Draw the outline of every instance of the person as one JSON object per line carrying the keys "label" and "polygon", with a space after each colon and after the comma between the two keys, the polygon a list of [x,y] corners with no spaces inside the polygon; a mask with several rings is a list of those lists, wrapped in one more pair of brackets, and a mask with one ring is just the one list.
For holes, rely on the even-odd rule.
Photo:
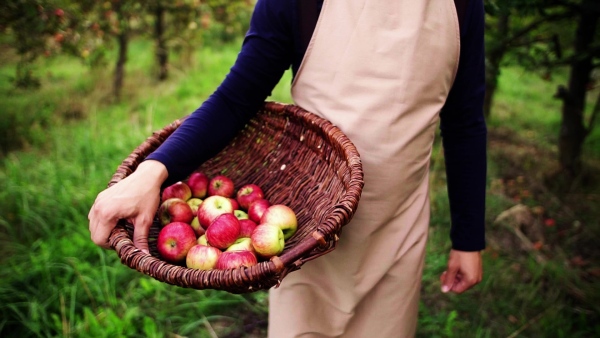
{"label": "person", "polygon": [[154,152],[131,175],[99,194],[89,212],[91,239],[99,246],[109,248],[107,240],[118,219],[127,219],[134,224],[134,244],[146,253],[148,231],[159,202],[160,188],[182,179],[225,146],[256,112],[288,68],[293,72],[292,96],[295,104],[326,118],[341,128],[359,150],[364,171],[364,187],[360,203],[353,219],[344,229],[336,250],[308,263],[285,278],[279,287],[269,290],[269,337],[366,337],[374,334],[378,337],[412,337],[416,333],[419,298],[429,220],[429,162],[438,121],[443,141],[451,219],[451,248],[446,269],[440,277],[442,292],[462,293],[482,281],[481,252],[485,247],[486,128],[482,110],[484,93],[483,4],[481,0],[438,0],[408,1],[368,0],[258,0],[240,52],[229,73],[211,96]]}

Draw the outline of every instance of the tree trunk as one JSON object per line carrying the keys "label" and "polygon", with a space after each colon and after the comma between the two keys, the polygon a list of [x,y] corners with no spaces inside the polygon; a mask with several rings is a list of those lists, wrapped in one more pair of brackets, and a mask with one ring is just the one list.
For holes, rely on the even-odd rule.
{"label": "tree trunk", "polygon": [[563,102],[562,109],[562,118],[559,139],[559,163],[564,172],[574,177],[581,172],[581,154],[583,143],[587,135],[587,131],[584,122],[585,103],[587,88],[593,67],[593,59],[590,53],[598,21],[599,13],[586,8],[593,8],[595,0],[585,0],[582,5],[582,9],[577,28],[574,45],[574,59],[571,63],[568,86],[561,96]]}
{"label": "tree trunk", "polygon": [[165,23],[164,21],[165,11],[164,7],[159,3],[155,9],[155,24],[154,29],[156,44],[156,55],[158,63],[158,79],[162,81],[168,78],[168,52],[165,39],[164,37]]}
{"label": "tree trunk", "polygon": [[118,43],[118,56],[115,68],[114,79],[114,83],[113,92],[115,100],[119,101],[123,85],[125,70],[125,65],[127,60],[128,38],[127,32],[124,30],[122,30],[117,37]]}
{"label": "tree trunk", "polygon": [[[502,44],[498,44],[489,49],[489,51],[486,56],[487,61],[486,66],[485,93],[483,108],[484,114],[486,118],[490,117],[493,100],[498,83],[498,78],[500,74],[500,64],[507,49],[506,45]],[[495,30],[500,38],[496,41],[501,41],[508,35],[509,23],[509,12],[499,14],[496,30]]]}

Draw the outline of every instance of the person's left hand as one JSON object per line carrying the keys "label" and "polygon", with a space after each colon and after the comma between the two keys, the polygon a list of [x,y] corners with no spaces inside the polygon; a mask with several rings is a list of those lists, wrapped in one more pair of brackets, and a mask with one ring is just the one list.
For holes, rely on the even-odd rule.
{"label": "person's left hand", "polygon": [[460,294],[481,282],[483,274],[481,251],[471,252],[452,250],[451,249],[448,261],[447,270],[443,272],[440,278],[442,286],[441,291],[445,293],[452,292]]}

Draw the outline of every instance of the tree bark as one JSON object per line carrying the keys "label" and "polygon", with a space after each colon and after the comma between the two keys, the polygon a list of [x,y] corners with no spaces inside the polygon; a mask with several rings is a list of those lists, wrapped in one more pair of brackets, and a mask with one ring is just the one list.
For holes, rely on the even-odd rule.
{"label": "tree bark", "polygon": [[[484,115],[487,119],[491,114],[491,108],[493,103],[493,99],[497,88],[499,75],[500,75],[500,64],[507,50],[507,46],[503,43],[499,43],[490,49],[486,56],[487,60],[486,67],[485,94],[483,106]],[[503,37],[497,41],[502,41],[502,38],[508,36],[510,14],[507,12],[499,15],[496,30],[498,36]]]}
{"label": "tree bark", "polygon": [[154,12],[155,16],[155,23],[154,28],[156,47],[156,54],[158,66],[158,79],[162,81],[168,78],[168,51],[165,40],[164,36],[165,26],[165,9],[160,3],[156,5]]}
{"label": "tree bark", "polygon": [[581,171],[581,154],[583,143],[587,135],[587,130],[584,123],[585,104],[587,89],[593,67],[593,59],[590,52],[593,42],[600,12],[585,9],[593,7],[595,0],[585,0],[582,5],[582,10],[578,21],[574,45],[574,53],[575,57],[570,66],[570,72],[568,86],[561,96],[563,102],[562,109],[562,118],[559,137],[559,162],[562,170],[573,177],[577,176]]}
{"label": "tree bark", "polygon": [[119,101],[121,94],[124,80],[125,70],[125,66],[127,59],[128,40],[128,36],[125,30],[123,30],[117,35],[118,45],[118,56],[117,61],[115,67],[113,92],[115,100]]}

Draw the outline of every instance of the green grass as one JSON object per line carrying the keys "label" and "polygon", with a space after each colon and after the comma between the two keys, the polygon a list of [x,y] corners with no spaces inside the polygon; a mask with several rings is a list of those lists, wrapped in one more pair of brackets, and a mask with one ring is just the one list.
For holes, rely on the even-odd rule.
{"label": "green grass", "polygon": [[[122,265],[114,252],[102,250],[92,244],[87,227],[87,213],[97,193],[103,189],[119,163],[153,131],[193,111],[215,88],[228,71],[237,53],[238,45],[209,48],[196,52],[193,68],[185,68],[174,55],[171,79],[160,84],[152,79],[151,43],[137,41],[132,45],[122,103],[110,101],[110,69],[90,70],[75,60],[64,57],[40,61],[37,66],[43,85],[39,91],[13,90],[9,81],[14,65],[10,62],[0,68],[0,121],[10,121],[2,127],[8,147],[0,163],[0,329],[0,336],[29,337],[43,336],[74,337],[210,337],[214,330],[221,338],[229,332],[239,332],[248,321],[258,323],[255,330],[264,333],[268,302],[265,291],[243,296],[210,290],[201,291],[184,289],[158,282]],[[491,131],[508,129],[519,136],[510,144],[518,146],[503,153],[501,148],[490,148],[490,187],[487,222],[492,245],[484,253],[485,277],[482,283],[465,295],[444,295],[439,292],[439,275],[444,269],[449,248],[448,233],[450,224],[442,152],[436,142],[432,163],[432,220],[420,310],[419,337],[589,337],[600,334],[597,322],[599,297],[593,268],[597,268],[598,212],[592,207],[598,200],[598,193],[587,193],[578,205],[568,205],[578,217],[566,212],[563,204],[536,189],[540,166],[530,161],[529,150],[548,157],[534,158],[545,164],[554,162],[556,135],[560,117],[559,102],[551,98],[552,90],[561,79],[544,82],[517,69],[506,69],[503,73],[494,113],[489,123]],[[518,181],[519,174],[526,178],[519,192],[525,205],[544,207],[546,216],[557,219],[557,227],[544,229],[547,241],[541,251],[549,260],[542,265],[536,261],[534,252],[497,244],[514,243],[514,236],[493,221],[498,214],[516,204],[515,195],[492,189],[500,180],[505,188]],[[291,75],[287,72],[270,99],[291,103],[289,93]],[[586,153],[592,162],[600,157],[596,141],[586,143]],[[588,261],[587,265],[576,266],[568,262],[578,254]],[[584,226],[572,227],[575,220]]]}

